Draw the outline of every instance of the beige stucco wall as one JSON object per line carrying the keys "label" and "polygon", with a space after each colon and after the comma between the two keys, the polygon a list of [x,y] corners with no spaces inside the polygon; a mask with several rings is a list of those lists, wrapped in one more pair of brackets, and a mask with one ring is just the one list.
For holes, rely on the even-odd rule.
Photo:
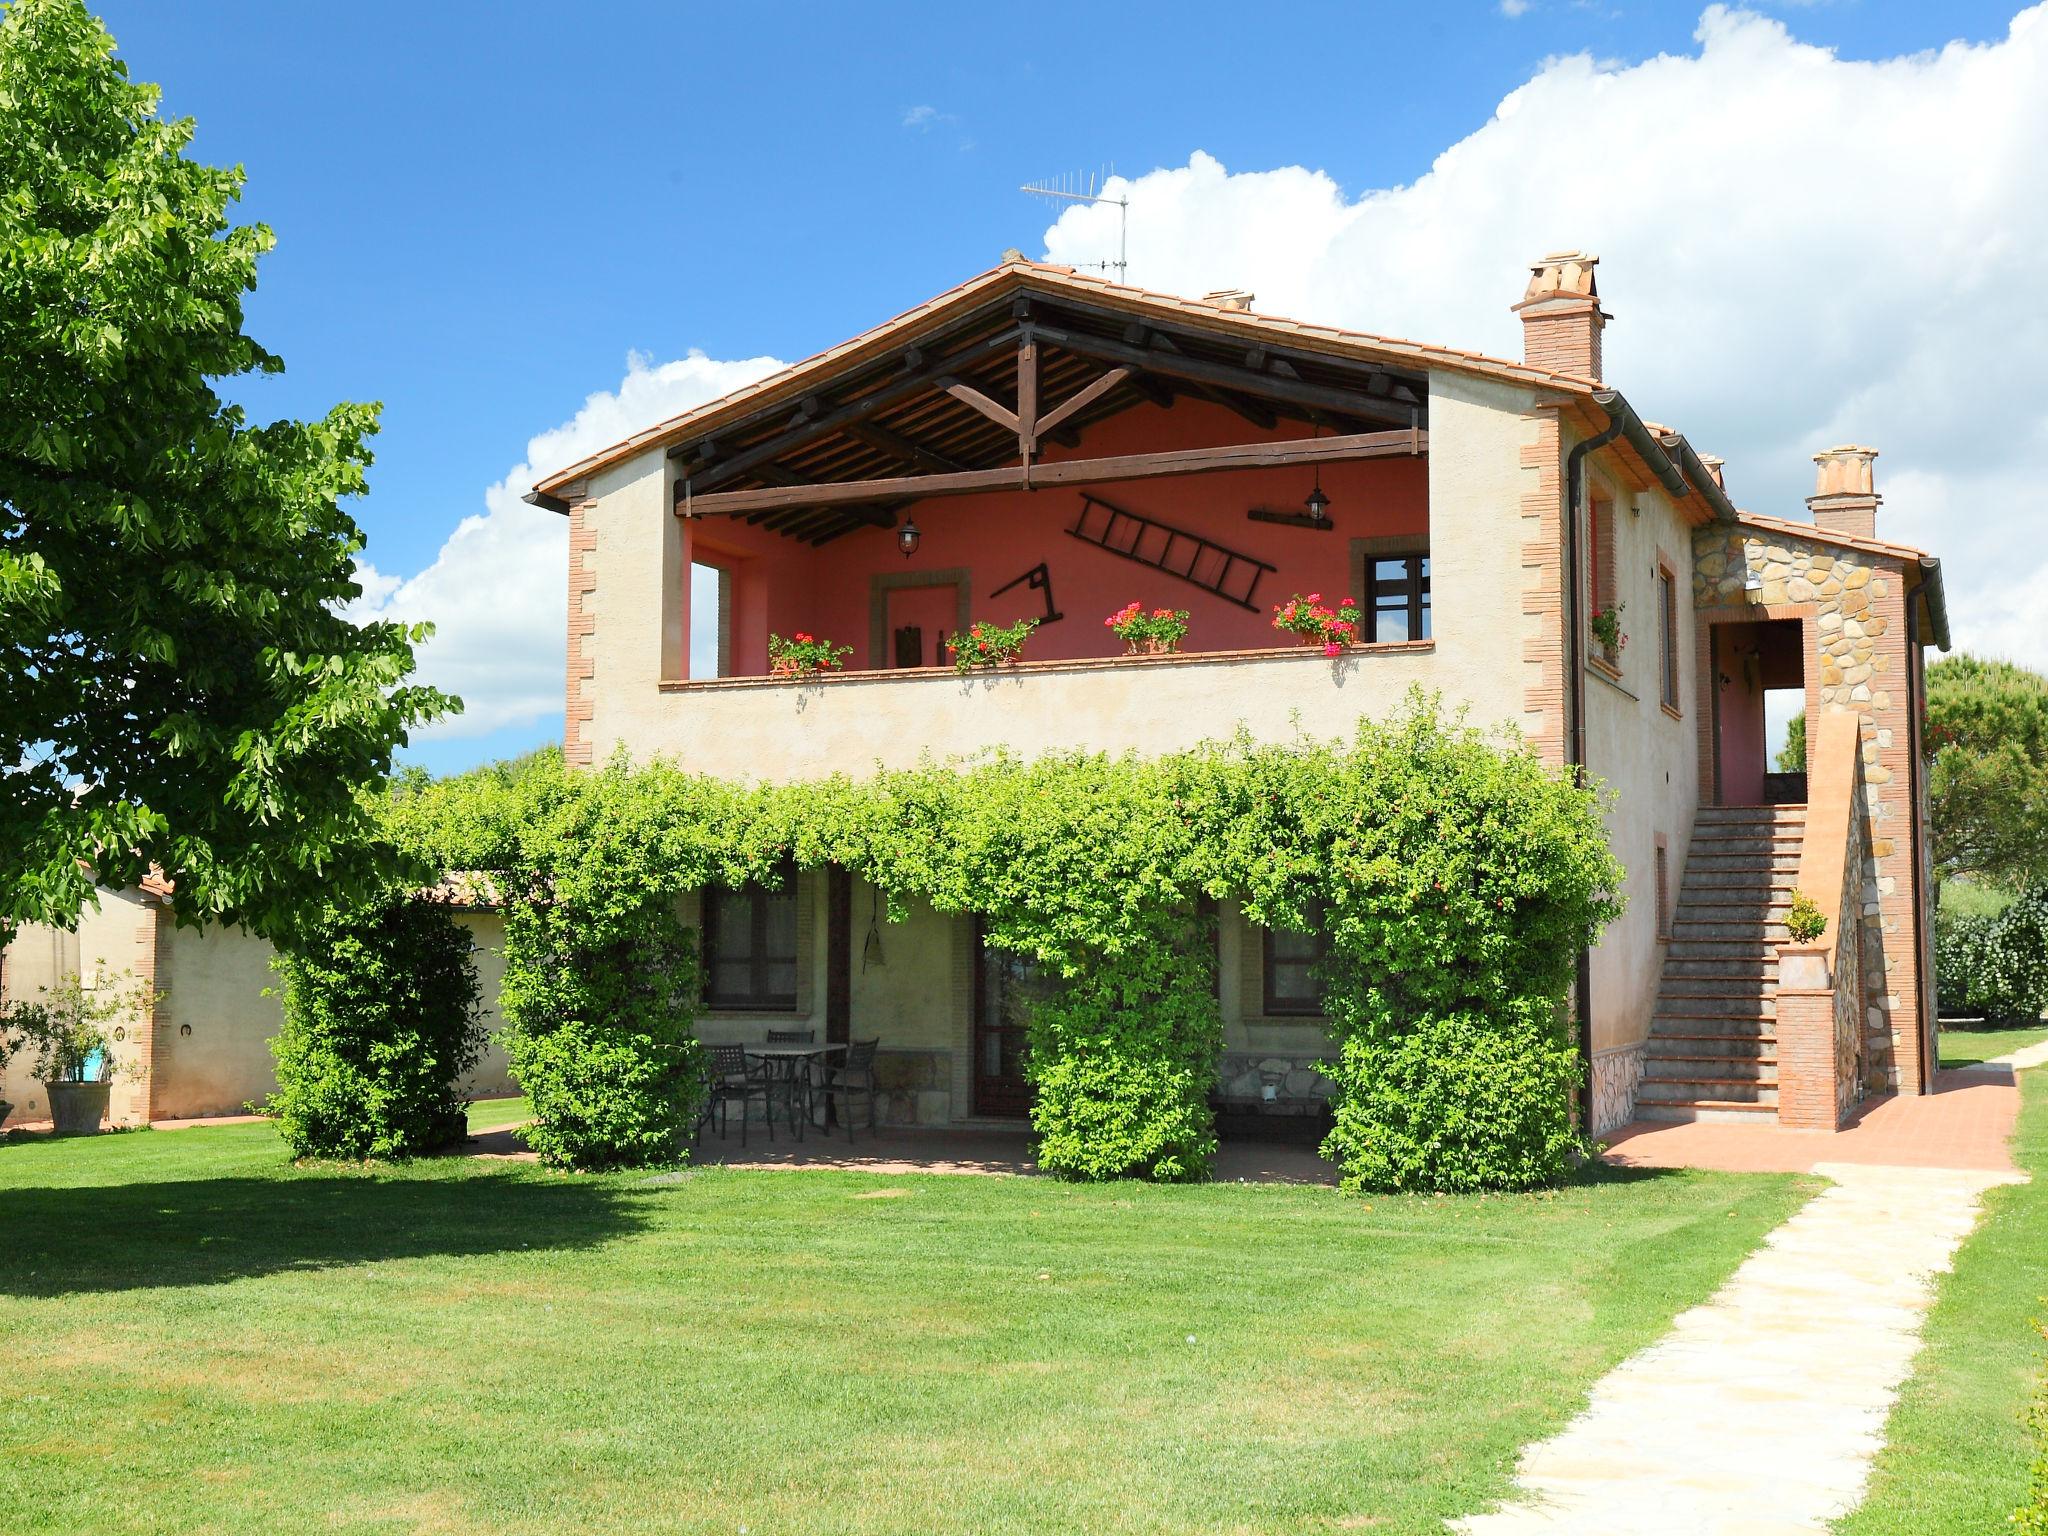
{"label": "beige stucco wall", "polygon": [[276,1086],[275,1064],[268,1045],[281,1024],[281,1002],[271,991],[281,983],[269,966],[274,952],[269,942],[234,927],[178,928],[165,922],[159,935],[157,986],[163,995],[157,1012],[154,1118],[183,1118],[244,1113],[246,1104],[266,1097]]}
{"label": "beige stucco wall", "polygon": [[[1660,834],[1667,843],[1668,899],[1675,900],[1699,797],[1696,709],[1698,705],[1691,582],[1691,530],[1661,491],[1634,493],[1593,472],[1592,492],[1613,509],[1613,596],[1625,605],[1621,621],[1630,641],[1620,654],[1618,679],[1590,660],[1585,668],[1586,758],[1590,773],[1614,794],[1606,815],[1610,847],[1624,868],[1627,906],[1592,953],[1590,972],[1595,1080],[1595,1133],[1611,1129],[1629,1119],[1663,966],[1655,888],[1655,846]],[[1658,572],[1660,559],[1673,571],[1677,614],[1678,716],[1661,706]]]}
{"label": "beige stucco wall", "polygon": [[[119,1078],[109,1103],[114,1124],[236,1114],[274,1090],[277,1081],[270,1043],[282,1022],[280,997],[266,994],[280,983],[269,965],[274,952],[268,941],[231,927],[177,928],[158,904],[136,891],[100,891],[98,909],[86,912],[76,934],[34,925],[23,930],[6,953],[5,995],[28,1000],[69,972],[104,966],[108,974],[152,975],[159,998],[150,1030],[141,1031],[136,1020],[124,1021],[116,1055],[131,1062],[147,1057],[147,1074]],[[502,918],[496,913],[462,913],[457,921],[472,934],[486,1028],[493,1032],[467,1087],[474,1097],[516,1093],[495,1031],[503,975]],[[0,1098],[11,1102],[13,1122],[47,1119],[47,1103],[24,1060],[0,1069]]]}
{"label": "beige stucco wall", "polygon": [[473,947],[471,957],[477,973],[482,1008],[481,1021],[487,1033],[484,1050],[466,1085],[466,1092],[473,1098],[502,1097],[517,1093],[498,1033],[502,1021],[498,1007],[505,969],[503,951],[504,919],[496,912],[464,912],[457,915],[457,923],[471,935]]}

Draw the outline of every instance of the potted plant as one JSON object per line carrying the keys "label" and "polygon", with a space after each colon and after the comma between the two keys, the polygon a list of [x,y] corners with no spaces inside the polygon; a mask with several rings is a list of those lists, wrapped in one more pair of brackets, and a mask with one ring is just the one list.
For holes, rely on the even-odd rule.
{"label": "potted plant", "polygon": [[126,1031],[116,1020],[149,1010],[158,997],[127,971],[113,977],[99,971],[88,986],[76,972],[66,976],[54,987],[40,987],[41,1002],[15,1001],[0,1016],[11,1049],[27,1048],[35,1053],[34,1075],[45,1085],[56,1135],[88,1134],[98,1130],[106,1117],[113,1077],[138,1072],[139,1063],[117,1064],[115,1047]]}
{"label": "potted plant", "polygon": [[1335,607],[1326,606],[1320,593],[1303,596],[1298,594],[1274,608],[1273,628],[1294,634],[1299,645],[1319,645],[1327,656],[1335,657],[1357,637],[1362,614],[1360,607],[1349,598],[1338,599]]}
{"label": "potted plant", "polygon": [[1020,659],[1023,646],[1040,621],[1035,619],[1021,619],[1008,626],[979,621],[974,622],[965,633],[949,637],[946,642],[956,670],[963,674],[979,669],[1016,665]]}
{"label": "potted plant", "polygon": [[1135,600],[1104,620],[1105,626],[1126,642],[1128,654],[1167,654],[1177,652],[1189,626],[1190,614],[1188,610],[1153,609],[1148,612]]}
{"label": "potted plant", "polygon": [[1625,608],[1625,603],[1617,602],[1611,608],[1595,611],[1589,621],[1589,628],[1602,649],[1606,662],[1611,666],[1616,665],[1629,639],[1621,627],[1621,615]]}
{"label": "potted plant", "polygon": [[786,639],[771,632],[768,644],[771,675],[780,677],[807,676],[829,670],[839,670],[843,656],[851,654],[852,646],[834,646],[830,641],[820,640],[807,632],[796,632]]}

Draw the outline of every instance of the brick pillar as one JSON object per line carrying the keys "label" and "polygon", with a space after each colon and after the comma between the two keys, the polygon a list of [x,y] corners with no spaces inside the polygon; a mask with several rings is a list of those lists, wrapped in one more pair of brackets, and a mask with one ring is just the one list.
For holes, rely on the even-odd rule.
{"label": "brick pillar", "polygon": [[1777,1122],[1787,1128],[1833,1131],[1839,1127],[1838,1115],[1835,989],[1828,968],[1831,944],[1784,945],[1779,948],[1779,982],[1776,990]]}

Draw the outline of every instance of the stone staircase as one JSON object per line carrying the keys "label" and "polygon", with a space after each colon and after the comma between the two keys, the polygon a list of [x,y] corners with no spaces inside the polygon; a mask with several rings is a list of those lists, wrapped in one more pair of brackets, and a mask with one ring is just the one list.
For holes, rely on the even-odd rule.
{"label": "stone staircase", "polygon": [[1777,1064],[1775,1029],[1776,946],[1788,939],[1783,920],[1795,885],[1806,820],[1805,806],[1702,806],[1697,813],[1646,1051],[1636,1115],[1649,1120],[1752,1119],[1776,1122]]}

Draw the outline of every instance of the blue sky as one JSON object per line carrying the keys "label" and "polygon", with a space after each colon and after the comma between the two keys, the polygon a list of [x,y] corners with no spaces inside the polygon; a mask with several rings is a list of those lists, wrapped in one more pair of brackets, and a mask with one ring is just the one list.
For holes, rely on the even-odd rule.
{"label": "blue sky", "polygon": [[[167,112],[197,117],[199,155],[248,169],[243,216],[269,222],[279,237],[250,310],[251,331],[287,359],[288,375],[251,384],[243,397],[257,414],[314,413],[341,397],[385,402],[372,494],[355,508],[380,571],[416,572],[539,433],[568,420],[591,393],[618,387],[627,355],[800,358],[991,264],[1006,245],[1043,251],[1050,214],[1014,189],[1025,179],[1111,166],[1135,176],[1206,151],[1236,173],[1295,166],[1323,171],[1347,195],[1414,182],[1553,56],[1584,53],[1613,67],[1696,50],[1701,6],[1532,3],[1514,17],[1497,5],[1067,6],[996,7],[421,4],[100,0],[132,72],[163,85]],[[2015,6],[1865,2],[1759,8],[1847,59],[1889,58],[1951,41],[2001,39]],[[421,745],[412,756],[445,770],[556,734],[558,717]],[[1134,280],[1146,231],[1133,227]]]}

